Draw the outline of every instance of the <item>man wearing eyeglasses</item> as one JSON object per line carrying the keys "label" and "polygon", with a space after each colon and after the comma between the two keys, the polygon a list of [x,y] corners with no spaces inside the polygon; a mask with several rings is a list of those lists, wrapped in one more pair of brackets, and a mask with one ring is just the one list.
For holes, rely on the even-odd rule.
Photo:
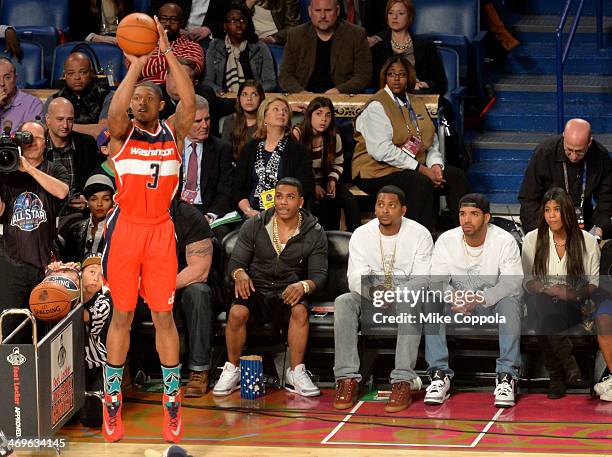
{"label": "man wearing eyeglasses", "polygon": [[[185,22],[183,10],[180,6],[174,3],[165,3],[159,8],[158,15],[158,19],[166,31],[171,49],[173,53],[177,58],[185,58],[194,63],[196,67],[195,73],[198,77],[203,73],[204,67],[204,56],[203,51],[199,44],[193,41],[186,35],[181,33],[181,29],[185,26]],[[164,57],[157,46],[147,63],[143,68],[139,82],[148,81],[158,84],[165,84],[166,76],[166,61]]]}
{"label": "man wearing eyeglasses", "polygon": [[609,238],[612,234],[612,161],[605,146],[592,138],[591,126],[585,119],[575,118],[568,121],[562,135],[551,136],[542,141],[536,148],[528,164],[518,198],[521,204],[520,215],[523,229],[526,233],[537,228],[539,210],[544,193],[552,187],[561,187],[570,193],[581,228],[600,238]]}

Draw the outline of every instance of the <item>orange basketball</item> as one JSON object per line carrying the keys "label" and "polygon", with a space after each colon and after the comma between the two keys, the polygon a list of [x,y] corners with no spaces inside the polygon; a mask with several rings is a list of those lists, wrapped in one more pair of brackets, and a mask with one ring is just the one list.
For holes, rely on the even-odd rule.
{"label": "orange basketball", "polygon": [[119,47],[127,54],[137,56],[141,56],[147,54],[155,49],[159,38],[156,25],[153,18],[143,13],[132,13],[123,18],[119,24],[116,32],[116,36]]}
{"label": "orange basketball", "polygon": [[54,282],[42,282],[33,289],[30,295],[29,305],[32,312],[36,318],[45,321],[57,321],[67,315],[71,308],[71,298],[66,288],[59,284]]}

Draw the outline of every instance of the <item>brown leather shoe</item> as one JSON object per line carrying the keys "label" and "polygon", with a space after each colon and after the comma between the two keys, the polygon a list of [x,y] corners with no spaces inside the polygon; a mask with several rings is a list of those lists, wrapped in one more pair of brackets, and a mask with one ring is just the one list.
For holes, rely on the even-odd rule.
{"label": "brown leather shoe", "polygon": [[353,407],[357,401],[358,397],[359,385],[357,379],[353,378],[347,378],[336,381],[336,386],[335,397],[333,405],[335,409],[340,410],[348,409]]}
{"label": "brown leather shoe", "polygon": [[385,406],[385,411],[391,413],[399,412],[405,409],[412,403],[410,383],[406,381],[400,381],[392,384],[392,391],[388,401]]}
{"label": "brown leather shoe", "polygon": [[184,390],[184,397],[189,398],[197,398],[201,397],[207,393],[208,389],[208,371],[196,372],[198,371],[191,371],[187,385]]}

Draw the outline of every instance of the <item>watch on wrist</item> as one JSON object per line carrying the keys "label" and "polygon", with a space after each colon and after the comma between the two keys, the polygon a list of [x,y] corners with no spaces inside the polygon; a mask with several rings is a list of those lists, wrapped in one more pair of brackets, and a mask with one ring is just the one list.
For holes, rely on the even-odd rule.
{"label": "watch on wrist", "polygon": [[310,291],[310,287],[307,281],[300,281],[304,290],[304,294],[308,294]]}

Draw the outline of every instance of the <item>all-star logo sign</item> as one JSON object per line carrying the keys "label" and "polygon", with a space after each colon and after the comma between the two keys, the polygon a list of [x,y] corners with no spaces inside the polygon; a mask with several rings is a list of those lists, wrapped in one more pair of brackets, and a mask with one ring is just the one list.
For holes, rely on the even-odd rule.
{"label": "all-star logo sign", "polygon": [[41,200],[37,195],[31,192],[24,192],[19,195],[15,201],[10,225],[19,228],[20,230],[29,232],[35,230],[43,223],[47,221],[47,216]]}
{"label": "all-star logo sign", "polygon": [[21,437],[22,433],[21,420],[21,411],[20,370],[20,366],[26,362],[26,357],[19,353],[19,347],[15,347],[12,353],[7,357],[7,361],[13,366],[13,389],[14,393],[13,398],[14,405],[15,435],[17,437]]}

